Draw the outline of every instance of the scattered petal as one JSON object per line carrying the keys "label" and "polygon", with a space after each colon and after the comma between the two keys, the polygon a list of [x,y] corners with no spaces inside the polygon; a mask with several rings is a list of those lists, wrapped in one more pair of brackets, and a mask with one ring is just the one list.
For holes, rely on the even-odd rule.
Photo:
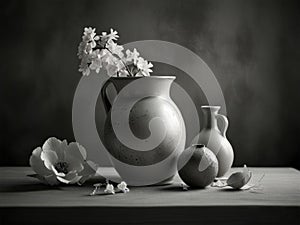
{"label": "scattered petal", "polygon": [[251,171],[244,165],[243,172],[238,172],[234,173],[229,177],[227,181],[227,185],[230,186],[235,189],[239,189],[241,188],[248,183],[252,175]]}
{"label": "scattered petal", "polygon": [[117,185],[117,188],[124,193],[126,193],[130,191],[130,190],[127,186],[126,182],[122,181],[121,183]]}
{"label": "scattered petal", "polygon": [[93,191],[88,195],[92,196],[96,195],[99,191],[101,186],[105,184],[99,183],[97,183],[93,185],[94,187]]}
{"label": "scattered petal", "polygon": [[98,188],[99,187],[95,187],[91,193],[88,195],[93,196],[95,196],[97,194]]}
{"label": "scattered petal", "polygon": [[104,191],[105,193],[110,194],[115,194],[114,186],[111,184],[107,183],[106,188]]}

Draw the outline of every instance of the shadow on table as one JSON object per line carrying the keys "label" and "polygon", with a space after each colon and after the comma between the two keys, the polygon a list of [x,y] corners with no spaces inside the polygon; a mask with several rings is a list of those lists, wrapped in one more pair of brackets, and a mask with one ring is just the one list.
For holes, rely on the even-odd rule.
{"label": "shadow on table", "polygon": [[226,192],[238,192],[249,191],[247,190],[240,189],[228,188],[220,188],[216,190],[219,190],[217,191]]}
{"label": "shadow on table", "polygon": [[9,185],[5,185],[1,187],[0,188],[0,193],[3,192],[7,193],[22,192],[28,192],[39,191],[56,190],[60,190],[60,188],[58,187],[54,187],[45,185],[40,183],[32,182],[33,183],[13,184]]}
{"label": "shadow on table", "polygon": [[194,188],[188,187],[187,191],[186,189],[185,191],[182,186],[178,185],[174,186],[176,185],[170,185],[166,187],[163,187],[159,188],[159,191],[177,192],[190,191],[196,191],[207,190],[204,188]]}
{"label": "shadow on table", "polygon": [[[183,190],[183,187],[182,187],[178,185],[177,186],[173,185],[168,185],[170,186],[164,187],[159,188],[159,191],[164,191],[175,192],[192,191],[201,191],[208,190],[210,188],[209,186],[205,188],[197,188],[187,187],[187,190]],[[227,192],[239,192],[246,191],[241,189],[225,188],[215,188],[216,191]]]}

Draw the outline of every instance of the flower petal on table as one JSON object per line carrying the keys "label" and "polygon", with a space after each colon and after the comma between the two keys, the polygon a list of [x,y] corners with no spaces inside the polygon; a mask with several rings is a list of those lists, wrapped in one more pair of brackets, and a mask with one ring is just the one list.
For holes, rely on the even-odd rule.
{"label": "flower petal on table", "polygon": [[56,152],[57,155],[59,160],[62,161],[64,161],[65,155],[65,151],[67,148],[67,142],[66,140],[62,141],[54,137],[50,137],[52,138],[47,139],[42,148],[44,152],[45,151],[52,151]]}
{"label": "flower petal on table", "polygon": [[66,155],[70,155],[79,160],[83,162],[87,158],[87,154],[85,148],[79,144],[75,142],[73,142],[69,144],[66,150]]}
{"label": "flower petal on table", "polygon": [[41,154],[42,150],[41,147],[37,147],[37,148],[33,150],[32,154],[29,161],[30,165],[34,171],[35,172],[40,175],[42,176],[46,175],[50,175],[51,173],[51,171],[46,168],[42,159],[41,158]]}
{"label": "flower petal on table", "polygon": [[73,184],[78,182],[81,178],[81,176],[78,176],[76,172],[72,171],[74,172],[70,172],[64,177],[57,177],[58,180],[63,183],[68,184]]}
{"label": "flower petal on table", "polygon": [[58,161],[58,157],[56,153],[56,152],[49,150],[43,150],[41,153],[41,158],[44,162],[45,167],[50,170],[52,170],[52,166],[56,164]]}

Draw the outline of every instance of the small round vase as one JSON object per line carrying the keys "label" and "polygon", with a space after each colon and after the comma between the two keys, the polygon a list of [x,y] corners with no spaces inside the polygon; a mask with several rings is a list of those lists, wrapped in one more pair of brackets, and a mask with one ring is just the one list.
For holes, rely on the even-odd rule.
{"label": "small round vase", "polygon": [[218,161],[216,157],[213,152],[201,144],[195,144],[184,150],[179,158],[177,166],[179,175],[182,180],[189,186],[195,188],[204,188],[213,182],[218,172]]}
{"label": "small round vase", "polygon": [[[228,121],[227,117],[218,113],[220,106],[202,106],[201,108],[203,112],[204,116],[204,125],[200,132],[194,139],[192,143],[204,144],[208,148],[215,154],[218,160],[218,165],[219,167],[217,177],[220,177],[225,175],[231,167],[234,159],[234,154],[233,149],[230,143],[226,137],[226,133],[228,126]],[[218,119],[222,120],[223,126],[221,130],[219,129],[217,121]]]}

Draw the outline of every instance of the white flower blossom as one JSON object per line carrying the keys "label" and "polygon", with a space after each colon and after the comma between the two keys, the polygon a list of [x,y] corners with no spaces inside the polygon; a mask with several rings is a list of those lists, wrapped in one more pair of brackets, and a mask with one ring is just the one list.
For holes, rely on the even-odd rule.
{"label": "white flower blossom", "polygon": [[81,72],[84,76],[88,76],[90,73],[89,62],[87,59],[88,58],[83,58],[79,67],[79,72]]}
{"label": "white flower blossom", "polygon": [[106,193],[111,194],[115,194],[114,186],[111,184],[107,183],[106,188],[104,191]]}
{"label": "white flower blossom", "polygon": [[81,184],[88,178],[96,173],[97,167],[94,163],[90,161],[86,161],[87,156],[85,148],[74,141],[68,145],[66,140],[62,141],[56,138],[52,137],[47,140],[42,147],[38,147],[33,151],[29,161],[32,168],[37,174],[35,177],[42,181],[43,183],[51,185],[56,185],[60,182],[68,184],[80,183]]}
{"label": "white flower blossom", "polygon": [[81,72],[84,76],[88,76],[90,73],[90,69],[89,65],[91,62],[92,55],[91,54],[87,54],[85,52],[82,56],[80,65],[79,66],[79,72]]}
{"label": "white flower blossom", "polygon": [[126,193],[130,191],[130,190],[127,186],[126,182],[122,181],[121,183],[117,185],[117,188],[124,193]]}
{"label": "white flower blossom", "polygon": [[91,70],[95,70],[97,74],[98,72],[99,74],[99,72],[102,67],[102,60],[101,55],[99,51],[99,49],[97,49],[97,50],[93,52],[93,56],[91,61],[92,61],[90,66],[89,66]]}
{"label": "white flower blossom", "polygon": [[94,41],[98,41],[100,39],[99,36],[96,35],[95,30],[97,29],[93,28],[89,27],[90,28],[84,28],[84,35],[82,37],[82,41],[85,42],[91,42],[94,49],[95,45],[96,47],[96,42]]}
{"label": "white flower blossom", "polygon": [[150,61],[148,64],[148,61],[143,59],[144,58],[140,57],[138,59],[137,66],[138,70],[139,68],[139,75],[148,76],[150,76],[150,72],[153,72],[151,71],[153,70],[149,69],[153,67],[153,65]]}
{"label": "white flower blossom", "polygon": [[126,61],[128,62],[132,62],[133,60],[134,65],[136,65],[138,60],[139,55],[140,55],[138,51],[134,48],[135,49],[131,52],[128,48],[126,51]]}
{"label": "white flower blossom", "polygon": [[95,30],[96,30],[95,28],[87,27],[86,28],[85,26],[84,31],[82,38],[84,41],[89,41],[93,39],[94,37],[95,36],[96,36]]}
{"label": "white flower blossom", "polygon": [[126,52],[126,58],[123,53],[124,47],[114,42],[119,38],[118,32],[110,28],[110,33],[102,32],[103,35],[97,36],[95,28],[85,27],[83,33],[82,40],[78,47],[78,58],[81,59],[79,70],[84,76],[88,76],[92,70],[99,74],[101,68],[105,68],[109,76],[118,76],[122,77],[129,76],[149,76],[153,66],[150,62],[142,58],[136,49],[132,51],[128,50]]}
{"label": "white flower blossom", "polygon": [[113,30],[111,27],[110,32],[110,34],[107,34],[107,32],[102,32],[102,33],[101,37],[100,35],[101,41],[106,42],[112,41],[113,40],[117,40],[119,37],[118,32]]}
{"label": "white flower blossom", "polygon": [[121,60],[120,60],[114,56],[108,51],[107,50],[105,51],[109,52],[102,57],[103,61],[103,62],[106,66],[105,67],[108,75],[111,76],[115,76],[119,75],[123,76],[128,73],[127,71],[125,72],[126,69],[124,65]]}
{"label": "white flower blossom", "polygon": [[77,54],[79,59],[83,59],[82,58],[85,53],[86,47],[86,42],[80,42],[79,46],[78,47],[78,53]]}
{"label": "white flower blossom", "polygon": [[97,47],[96,46],[96,41],[100,40],[99,39],[99,35],[98,37],[95,32],[95,27],[94,29],[90,27],[88,28],[84,28],[84,33],[82,37],[82,41],[79,45],[78,49],[78,53],[77,54],[80,59],[83,57],[83,54],[88,54],[92,53],[93,48]]}
{"label": "white flower blossom", "polygon": [[115,76],[116,75],[118,71],[118,67],[116,65],[112,64],[107,64],[106,69],[109,76]]}
{"label": "white flower blossom", "polygon": [[124,56],[124,52],[123,54],[124,47],[119,45],[111,40],[111,42],[110,40],[107,44],[107,48],[111,51],[110,52],[116,55],[122,59]]}

